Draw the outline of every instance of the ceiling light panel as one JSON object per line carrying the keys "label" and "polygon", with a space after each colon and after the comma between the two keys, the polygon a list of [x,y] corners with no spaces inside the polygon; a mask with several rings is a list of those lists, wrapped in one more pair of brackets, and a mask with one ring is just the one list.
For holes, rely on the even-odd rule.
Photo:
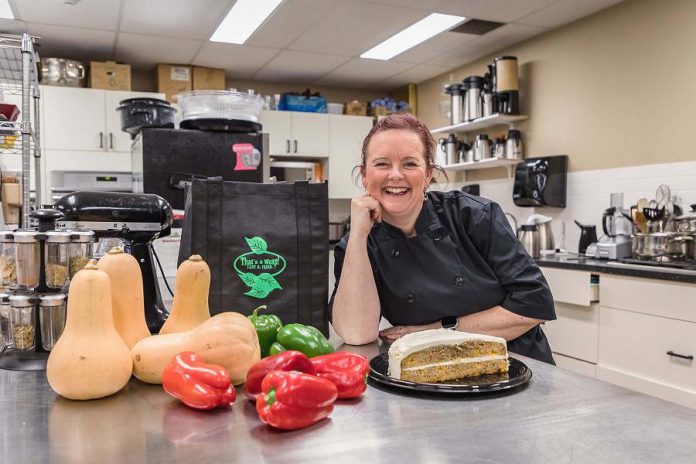
{"label": "ceiling light panel", "polygon": [[238,0],[210,38],[210,41],[217,42],[223,42],[237,44],[244,44],[246,41],[256,30],[273,12],[283,0]]}
{"label": "ceiling light panel", "polygon": [[362,54],[361,57],[382,60],[388,60],[444,31],[448,30],[465,20],[465,17],[433,13]]}

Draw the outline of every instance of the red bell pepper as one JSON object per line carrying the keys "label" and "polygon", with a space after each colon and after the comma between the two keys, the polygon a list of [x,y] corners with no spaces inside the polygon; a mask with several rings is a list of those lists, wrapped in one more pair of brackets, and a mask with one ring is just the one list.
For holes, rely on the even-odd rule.
{"label": "red bell pepper", "polygon": [[368,359],[364,356],[355,353],[347,352],[336,352],[312,358],[311,361],[316,370],[318,376],[329,380],[336,385],[339,399],[357,398],[364,393],[367,387],[367,376],[370,369]]}
{"label": "red bell pepper", "polygon": [[297,372],[273,371],[266,375],[262,382],[262,393],[257,398],[256,407],[260,420],[278,429],[293,430],[309,426],[329,416],[332,411],[337,395],[337,388],[331,381],[312,375]]}
{"label": "red bell pepper", "polygon": [[200,355],[192,352],[183,352],[176,355],[168,365],[164,368],[162,376],[162,384],[165,391],[172,396],[178,399],[186,405],[192,408],[206,410],[218,407],[223,408],[227,407],[236,400],[236,392],[231,382],[228,372],[223,367],[206,363]]}
{"label": "red bell pepper", "polygon": [[298,371],[313,375],[315,375],[315,369],[310,360],[304,353],[294,350],[288,350],[262,359],[249,369],[244,387],[244,392],[248,398],[254,401],[261,392],[263,379],[268,373],[275,370],[286,371]]}

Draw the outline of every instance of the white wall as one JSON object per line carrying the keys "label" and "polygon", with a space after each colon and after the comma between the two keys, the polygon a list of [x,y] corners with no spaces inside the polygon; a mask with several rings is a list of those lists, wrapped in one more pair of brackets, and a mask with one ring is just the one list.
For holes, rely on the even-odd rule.
{"label": "white wall", "polygon": [[[566,235],[566,250],[577,253],[580,230],[573,221],[577,219],[580,223],[597,226],[598,239],[602,235],[601,220],[603,211],[610,206],[610,193],[624,193],[624,208],[628,209],[640,198],[653,199],[659,185],[666,184],[679,199],[678,204],[687,212],[690,205],[696,203],[696,161],[685,162],[669,163],[624,167],[619,168],[570,172],[568,176],[566,208],[522,208],[514,206],[512,199],[513,178],[478,181],[483,196],[499,203],[504,211],[511,213],[522,223],[530,214],[539,213],[553,217],[552,227],[557,247],[561,246],[562,224],[565,223]],[[464,183],[458,182],[439,187],[443,189],[459,189]]]}

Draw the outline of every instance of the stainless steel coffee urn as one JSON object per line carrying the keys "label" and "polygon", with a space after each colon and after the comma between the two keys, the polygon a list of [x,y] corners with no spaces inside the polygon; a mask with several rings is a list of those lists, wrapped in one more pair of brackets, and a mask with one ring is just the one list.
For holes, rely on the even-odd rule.
{"label": "stainless steel coffee urn", "polygon": [[461,84],[452,84],[445,87],[445,92],[450,95],[450,121],[451,125],[458,124],[464,122],[463,107],[463,88]]}
{"label": "stainless steel coffee urn", "polygon": [[521,136],[521,131],[512,129],[508,131],[507,139],[505,143],[505,157],[508,159],[523,159],[523,146]]}
{"label": "stainless steel coffee urn", "polygon": [[446,165],[450,165],[455,164],[459,162],[460,148],[460,144],[457,139],[455,134],[449,134],[448,139],[441,139],[441,147],[445,153],[446,157]]}
{"label": "stainless steel coffee urn", "polygon": [[518,68],[518,61],[516,56],[501,56],[495,58],[491,69],[491,73],[494,77],[494,90],[498,100],[498,112],[506,114],[519,114],[519,91]]}
{"label": "stainless steel coffee urn", "polygon": [[474,144],[473,151],[474,149],[474,161],[480,161],[491,157],[491,142],[486,134],[477,134]]}
{"label": "stainless steel coffee urn", "polygon": [[518,238],[528,253],[533,258],[539,258],[540,252],[540,239],[537,225],[533,224],[525,224],[520,227],[519,236]]}
{"label": "stainless steel coffee urn", "polygon": [[468,122],[469,121],[483,117],[482,100],[482,93],[484,85],[484,78],[480,76],[470,76],[464,79],[464,85],[466,89],[465,102],[467,110],[466,114]]}

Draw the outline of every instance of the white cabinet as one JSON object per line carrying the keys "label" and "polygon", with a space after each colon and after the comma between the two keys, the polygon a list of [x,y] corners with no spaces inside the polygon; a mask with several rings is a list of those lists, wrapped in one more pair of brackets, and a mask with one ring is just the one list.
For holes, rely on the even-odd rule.
{"label": "white cabinet", "polygon": [[333,199],[350,199],[361,193],[363,189],[357,185],[354,180],[355,173],[354,168],[360,165],[362,145],[363,140],[373,126],[373,118],[369,117],[332,115],[328,115],[329,127],[329,164],[328,168],[329,192],[329,197]]}
{"label": "white cabinet", "polygon": [[274,156],[301,157],[327,157],[329,153],[329,115],[325,114],[281,111],[265,111],[261,113],[260,122],[263,127],[263,131],[269,134],[269,155]]}
{"label": "white cabinet", "polygon": [[696,285],[610,275],[603,275],[601,282],[602,301],[600,308],[597,377],[601,379],[632,389],[691,407],[696,409],[696,307]]}
{"label": "white cabinet", "polygon": [[592,283],[593,278],[590,272],[543,267],[543,271],[553,294],[557,319],[544,324],[543,329],[546,334],[556,361],[559,366],[578,373],[594,376],[598,355],[598,331],[599,309],[596,292],[597,285]]}
{"label": "white cabinet", "polygon": [[130,152],[131,143],[129,134],[122,132],[120,115],[117,109],[121,100],[138,97],[147,97],[162,98],[163,94],[156,93],[136,92],[50,86],[41,86],[44,117],[44,124],[42,128],[42,144],[45,150],[65,150],[119,152]]}

